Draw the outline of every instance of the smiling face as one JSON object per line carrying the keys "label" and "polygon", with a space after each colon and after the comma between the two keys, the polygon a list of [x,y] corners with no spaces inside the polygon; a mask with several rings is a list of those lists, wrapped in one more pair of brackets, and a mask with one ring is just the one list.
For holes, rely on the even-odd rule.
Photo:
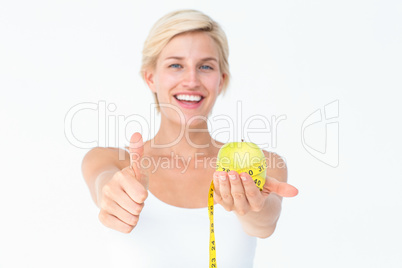
{"label": "smiling face", "polygon": [[[178,35],[171,39],[169,43],[165,46],[158,58],[155,69],[145,72],[145,79],[152,92],[156,93],[160,106],[161,114],[169,119],[181,124],[185,123],[194,116],[203,116],[207,117],[212,109],[217,97],[221,91],[225,77],[221,72],[219,66],[219,55],[217,46],[213,39],[206,33],[202,32],[191,32]],[[181,113],[185,122],[179,118]]]}

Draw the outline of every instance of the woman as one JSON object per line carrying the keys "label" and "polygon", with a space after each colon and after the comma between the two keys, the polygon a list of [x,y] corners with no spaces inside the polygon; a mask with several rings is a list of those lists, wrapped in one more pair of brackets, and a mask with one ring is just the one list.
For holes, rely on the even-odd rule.
{"label": "woman", "polygon": [[119,160],[120,148],[94,148],[84,157],[82,165],[83,174],[96,205],[100,208],[99,219],[105,226],[126,234],[122,239],[119,250],[114,249],[119,258],[123,258],[137,267],[199,267],[206,267],[208,260],[209,227],[207,205],[209,187],[212,179],[215,187],[215,228],[218,266],[223,267],[252,267],[257,237],[266,238],[273,233],[280,214],[282,196],[295,196],[298,190],[287,183],[287,170],[283,160],[276,154],[264,151],[269,163],[276,163],[267,168],[267,179],[262,192],[256,187],[250,175],[246,173],[215,171],[214,159],[223,143],[213,139],[208,131],[206,119],[210,114],[218,95],[225,91],[229,83],[228,48],[226,37],[219,25],[203,13],[193,10],[182,10],[167,14],[154,25],[144,45],[141,75],[153,93],[161,115],[161,126],[154,138],[144,143],[140,133],[133,133],[125,160]]}

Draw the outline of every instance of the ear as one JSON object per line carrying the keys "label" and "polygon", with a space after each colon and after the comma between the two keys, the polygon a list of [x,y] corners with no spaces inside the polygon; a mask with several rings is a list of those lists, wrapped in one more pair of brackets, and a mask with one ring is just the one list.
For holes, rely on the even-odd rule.
{"label": "ear", "polygon": [[148,86],[154,94],[155,92],[156,94],[156,87],[154,79],[154,71],[152,70],[146,70],[144,73],[145,82],[146,82]]}
{"label": "ear", "polygon": [[223,87],[223,85],[225,81],[227,78],[227,74],[223,73],[220,80],[219,87],[218,95],[220,95],[222,91]]}

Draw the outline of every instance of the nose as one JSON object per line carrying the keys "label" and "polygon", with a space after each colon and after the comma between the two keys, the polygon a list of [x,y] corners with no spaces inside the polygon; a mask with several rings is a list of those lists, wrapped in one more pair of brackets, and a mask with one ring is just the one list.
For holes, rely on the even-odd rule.
{"label": "nose", "polygon": [[196,69],[194,68],[188,68],[184,73],[183,79],[182,82],[183,87],[192,89],[193,88],[197,88],[200,84],[198,73]]}

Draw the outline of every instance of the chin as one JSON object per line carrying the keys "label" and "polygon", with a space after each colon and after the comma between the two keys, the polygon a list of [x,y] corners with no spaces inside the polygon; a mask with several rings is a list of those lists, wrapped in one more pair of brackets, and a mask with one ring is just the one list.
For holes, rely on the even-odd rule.
{"label": "chin", "polygon": [[183,112],[182,111],[181,116],[173,111],[173,115],[172,113],[166,114],[165,115],[168,119],[168,120],[177,125],[180,125],[184,127],[188,127],[195,128],[198,126],[201,128],[205,128],[205,124],[207,124],[207,121],[208,115],[199,113],[196,114],[192,113],[187,113]]}

